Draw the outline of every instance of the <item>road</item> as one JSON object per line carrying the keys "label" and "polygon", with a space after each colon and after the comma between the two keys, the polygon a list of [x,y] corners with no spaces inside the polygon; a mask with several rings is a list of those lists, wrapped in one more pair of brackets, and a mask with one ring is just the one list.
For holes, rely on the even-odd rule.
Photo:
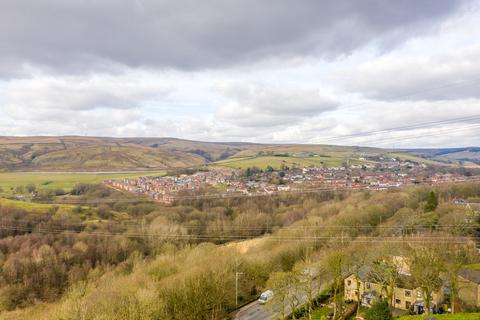
{"label": "road", "polygon": [[[264,305],[260,305],[257,300],[243,307],[237,312],[235,316],[235,320],[271,320],[279,318],[278,312],[274,311],[280,309],[279,306],[272,305],[268,302]],[[302,293],[299,297],[299,306],[300,306],[306,303],[308,299],[306,294]],[[288,306],[286,306],[286,314],[290,314],[292,309]],[[315,289],[318,294],[327,287],[322,285],[320,290]]]}
{"label": "road", "polygon": [[262,305],[259,304],[257,300],[241,308],[238,312],[235,317],[236,320],[272,320],[277,317],[276,312],[273,311],[272,306],[268,304]]}
{"label": "road", "polygon": [[[279,314],[275,311],[281,309],[277,306],[267,302],[267,304],[263,305],[259,304],[257,300],[241,308],[235,317],[235,320],[270,320],[277,319],[281,318]],[[306,295],[302,295],[299,300],[301,301],[300,305],[306,304],[307,300]],[[286,306],[285,311],[288,316],[291,312],[291,308],[288,306]]]}

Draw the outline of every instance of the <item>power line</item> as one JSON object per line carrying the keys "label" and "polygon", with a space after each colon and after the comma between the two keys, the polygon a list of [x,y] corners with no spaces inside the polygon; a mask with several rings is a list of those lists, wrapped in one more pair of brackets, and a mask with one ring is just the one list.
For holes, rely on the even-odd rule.
{"label": "power line", "polygon": [[[452,236],[434,236],[430,235],[398,236],[360,236],[356,238],[352,238],[348,235],[343,234],[334,236],[293,236],[269,235],[260,239],[275,241],[293,242],[314,241],[322,241],[363,242],[420,242],[430,242],[467,243],[474,240],[479,241],[480,237]],[[156,238],[174,240],[198,240],[227,241],[258,239],[258,236],[238,235],[218,235],[220,236],[204,235],[172,234],[146,233],[124,233],[102,232],[76,232],[71,230],[55,229],[28,228],[0,226],[0,230],[17,231],[24,231],[32,233],[47,234],[55,235],[62,234],[72,234],[105,237],[145,238]]]}
{"label": "power line", "polygon": [[[475,78],[473,79],[448,83],[435,87],[427,88],[413,92],[405,94],[396,95],[389,97],[383,100],[389,101],[415,97],[425,93],[456,87],[468,86],[476,83],[480,82],[480,78]],[[366,102],[361,102],[353,104],[342,107],[342,109],[352,109],[361,106],[366,106],[372,103],[368,101]]]}
{"label": "power line", "polygon": [[452,133],[455,132],[467,131],[472,129],[476,129],[480,128],[480,124],[471,124],[473,125],[462,127],[464,128],[450,128],[442,129],[432,132],[423,133],[419,133],[414,135],[407,136],[391,137],[386,137],[373,140],[368,140],[369,143],[382,142],[395,142],[416,139],[426,137],[439,135]]}
{"label": "power line", "polygon": [[[473,229],[480,228],[480,224],[474,223],[462,223],[458,224],[438,224],[434,225],[428,224],[418,224],[411,226],[407,226],[397,225],[393,226],[371,225],[342,225],[328,224],[324,225],[286,226],[260,227],[238,227],[234,225],[226,225],[223,231],[259,231],[266,230],[275,231],[279,230],[290,231],[315,230],[322,231],[338,231],[336,230],[353,231],[392,230],[397,231],[403,229],[420,229],[431,230],[459,228],[466,229]],[[29,224],[40,223],[57,223],[58,221],[53,220],[43,221],[39,221],[23,219],[18,219],[0,218],[0,226],[9,227],[22,227],[20,226],[5,226],[6,222],[13,223]],[[135,221],[128,221],[125,223],[121,223],[117,222],[104,224],[104,226],[115,227],[146,227],[142,223]],[[58,223],[63,229],[61,230],[67,230],[75,228],[88,227],[93,225],[85,223]],[[202,230],[206,228],[198,226],[180,226],[186,230]],[[215,230],[210,230],[211,232],[215,232]],[[36,228],[32,226],[28,228]]]}
{"label": "power line", "polygon": [[476,120],[480,120],[480,115],[471,115],[471,116],[449,119],[434,121],[419,123],[410,125],[388,128],[372,131],[367,131],[350,134],[330,137],[328,137],[323,141],[332,141],[341,140],[347,138],[353,138],[362,137],[384,133],[399,131],[404,131],[408,129],[417,129],[421,128],[430,127],[441,124],[460,123],[466,122],[467,123]]}

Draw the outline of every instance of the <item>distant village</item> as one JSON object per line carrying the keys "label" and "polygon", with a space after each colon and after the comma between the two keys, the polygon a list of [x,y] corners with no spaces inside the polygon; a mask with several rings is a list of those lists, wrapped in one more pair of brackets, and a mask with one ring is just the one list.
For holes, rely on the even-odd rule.
{"label": "distant village", "polygon": [[223,168],[211,168],[207,171],[201,171],[190,174],[181,174],[162,176],[150,176],[103,181],[105,184],[113,188],[146,195],[158,201],[169,203],[181,198],[206,196],[269,195],[285,192],[300,192],[327,189],[360,189],[383,190],[391,188],[419,184],[435,184],[466,181],[474,178],[454,171],[450,172],[440,172],[424,164],[392,158],[379,162],[366,162],[362,164],[346,164],[336,167],[317,167],[289,168],[285,166],[276,170],[269,166],[264,171],[257,168],[248,168],[244,170]]}

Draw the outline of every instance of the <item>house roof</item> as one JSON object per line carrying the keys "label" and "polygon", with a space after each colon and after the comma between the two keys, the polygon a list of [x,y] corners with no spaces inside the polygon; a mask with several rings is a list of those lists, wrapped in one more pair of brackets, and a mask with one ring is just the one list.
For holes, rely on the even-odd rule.
{"label": "house roof", "polygon": [[[397,288],[408,289],[412,290],[416,288],[413,279],[410,275],[403,274],[399,274],[397,279],[398,283],[396,285]],[[371,273],[371,269],[367,267],[363,267],[358,271],[357,275],[361,281],[366,282],[377,283],[377,281],[373,278]],[[355,275],[351,273],[349,273],[349,277]]]}
{"label": "house roof", "polygon": [[480,272],[479,270],[467,269],[462,269],[459,271],[459,275],[465,279],[477,284],[480,284]]}

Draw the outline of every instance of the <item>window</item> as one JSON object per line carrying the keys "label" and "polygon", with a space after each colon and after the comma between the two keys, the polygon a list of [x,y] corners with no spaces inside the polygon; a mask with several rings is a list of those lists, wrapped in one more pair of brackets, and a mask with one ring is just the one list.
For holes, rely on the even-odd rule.
{"label": "window", "polygon": [[395,303],[399,305],[401,304],[401,300],[399,299],[395,299]]}
{"label": "window", "polygon": [[411,302],[407,301],[405,303],[405,307],[406,309],[410,309],[411,305]]}
{"label": "window", "polygon": [[366,288],[369,289],[371,288],[370,283],[366,283]]}
{"label": "window", "polygon": [[351,282],[352,284],[351,280],[347,280],[347,285],[350,286],[351,286]]}
{"label": "window", "polygon": [[405,290],[405,296],[407,297],[411,297],[411,291],[409,290]]}
{"label": "window", "polygon": [[417,298],[421,298],[422,296],[421,291],[417,291]]}

